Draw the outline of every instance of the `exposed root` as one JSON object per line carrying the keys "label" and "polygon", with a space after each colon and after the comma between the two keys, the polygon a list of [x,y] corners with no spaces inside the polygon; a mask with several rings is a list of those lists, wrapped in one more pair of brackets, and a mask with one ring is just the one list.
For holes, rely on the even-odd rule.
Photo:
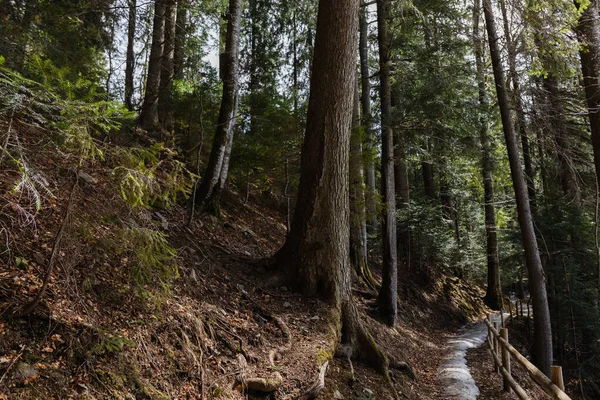
{"label": "exposed root", "polygon": [[305,392],[298,397],[298,400],[311,400],[316,398],[321,390],[325,387],[325,376],[329,361],[326,361],[320,366],[317,378],[313,384],[307,388]]}
{"label": "exposed root", "polygon": [[389,366],[391,368],[389,369],[394,369],[402,372],[406,375],[412,380],[414,381],[418,381],[413,369],[408,363],[404,362],[400,362],[396,361],[398,362],[391,362]]}
{"label": "exposed root", "polygon": [[[238,354],[237,358],[240,365],[240,372],[237,378],[238,382],[242,385],[242,389],[246,390],[255,391],[266,393],[270,393],[275,391],[283,384],[283,378],[279,372],[271,372],[268,377],[247,377],[245,373],[247,362],[243,354]],[[282,356],[286,352],[290,350],[292,345],[291,340],[291,334],[289,328],[281,318],[265,311],[261,309],[261,312],[268,316],[281,331],[283,336],[287,339],[285,344],[276,348],[271,350],[268,357],[270,366],[276,368],[276,360]]]}

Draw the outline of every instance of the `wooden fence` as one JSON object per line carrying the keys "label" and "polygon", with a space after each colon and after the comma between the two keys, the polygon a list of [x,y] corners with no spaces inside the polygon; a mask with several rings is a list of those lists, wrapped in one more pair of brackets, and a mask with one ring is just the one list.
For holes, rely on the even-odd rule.
{"label": "wooden fence", "polygon": [[[530,397],[511,375],[511,357],[513,358],[524,367],[533,381],[547,394],[554,400],[571,400],[569,396],[564,392],[564,384],[561,366],[552,366],[552,381],[547,377],[536,367],[522,355],[509,343],[508,334],[508,330],[505,326],[504,318],[502,318],[502,326],[499,330],[497,322],[491,323],[488,317],[485,321],[488,328],[488,333],[487,342],[493,358],[495,371],[500,373],[503,377],[503,387],[505,391],[513,390],[521,400],[530,400]],[[516,315],[519,316],[519,309],[515,303]],[[512,304],[509,310],[512,318]],[[523,316],[522,303],[521,305],[521,316]]]}

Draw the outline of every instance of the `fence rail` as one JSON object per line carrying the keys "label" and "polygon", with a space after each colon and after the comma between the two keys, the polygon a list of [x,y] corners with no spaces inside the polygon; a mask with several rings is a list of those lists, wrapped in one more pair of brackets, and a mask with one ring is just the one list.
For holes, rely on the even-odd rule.
{"label": "fence rail", "polygon": [[[547,377],[536,367],[522,355],[509,343],[508,334],[508,330],[504,325],[504,318],[502,318],[502,326],[499,330],[497,322],[491,323],[488,317],[485,321],[488,328],[488,332],[487,343],[493,358],[495,371],[500,373],[503,377],[503,387],[505,391],[513,390],[521,400],[531,400],[531,398],[512,376],[511,371],[511,356],[526,369],[531,379],[547,394],[554,400],[572,400],[564,391],[564,385],[561,366],[552,366],[552,381]],[[518,308],[516,307],[516,313],[518,316]],[[521,315],[523,315],[522,306],[521,307]],[[511,308],[511,318],[512,316],[512,305]]]}

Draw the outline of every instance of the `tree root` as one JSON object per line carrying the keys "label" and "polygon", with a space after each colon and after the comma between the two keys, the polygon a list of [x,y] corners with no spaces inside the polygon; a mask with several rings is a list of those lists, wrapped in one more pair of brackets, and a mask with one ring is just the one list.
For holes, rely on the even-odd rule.
{"label": "tree root", "polygon": [[[270,393],[275,391],[283,384],[283,378],[279,372],[271,372],[268,377],[246,377],[245,371],[247,366],[246,358],[241,353],[237,356],[241,371],[238,375],[237,380],[242,386],[242,390],[259,391],[257,392]],[[281,331],[283,336],[287,339],[285,344],[276,348],[271,350],[268,357],[271,368],[276,368],[276,360],[280,357],[292,347],[290,330],[283,320],[283,319],[277,316],[267,313],[274,323]]]}
{"label": "tree root", "polygon": [[317,378],[313,384],[307,388],[307,390],[296,399],[298,400],[311,400],[316,398],[321,390],[325,387],[325,381],[324,383],[325,375],[329,361],[326,361],[320,366]]}

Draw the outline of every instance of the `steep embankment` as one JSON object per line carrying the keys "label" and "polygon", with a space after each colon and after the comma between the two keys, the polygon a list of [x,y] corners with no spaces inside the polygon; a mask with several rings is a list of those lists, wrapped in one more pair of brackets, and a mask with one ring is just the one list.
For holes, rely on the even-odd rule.
{"label": "steep embankment", "polygon": [[[39,170],[35,176],[48,182],[38,211],[29,202],[32,192],[14,189],[22,176],[19,171],[3,170],[0,176],[0,222],[4,244],[0,274],[0,397],[26,399],[75,398],[98,399],[128,398],[167,399],[202,398],[244,399],[241,382],[261,390],[274,389],[274,398],[287,398],[300,394],[317,378],[317,361],[330,356],[325,306],[314,300],[303,298],[284,287],[272,287],[269,283],[274,274],[256,261],[269,257],[282,243],[286,234],[282,216],[255,197],[245,205],[235,192],[226,196],[221,221],[209,216],[197,217],[189,224],[189,211],[183,206],[131,210],[121,198],[110,161],[84,164],[71,203],[69,220],[63,221],[74,180],[74,170],[65,167],[65,160],[39,131],[23,132],[24,157]],[[435,376],[443,356],[445,340],[464,318],[465,308],[477,303],[480,293],[458,280],[440,274],[426,287],[403,283],[399,326],[395,330],[387,328],[369,314],[369,293],[362,287],[355,298],[369,329],[392,360],[408,362],[415,371],[417,381],[409,380],[403,372],[392,372],[394,390],[410,398],[444,398]],[[322,398],[390,398],[389,386],[373,371],[354,362],[355,379],[351,384],[348,361],[333,358],[327,372]],[[40,305],[29,315],[21,317],[14,315],[40,290],[61,226],[65,226],[47,291]],[[481,308],[467,310],[473,317],[481,313]]]}

